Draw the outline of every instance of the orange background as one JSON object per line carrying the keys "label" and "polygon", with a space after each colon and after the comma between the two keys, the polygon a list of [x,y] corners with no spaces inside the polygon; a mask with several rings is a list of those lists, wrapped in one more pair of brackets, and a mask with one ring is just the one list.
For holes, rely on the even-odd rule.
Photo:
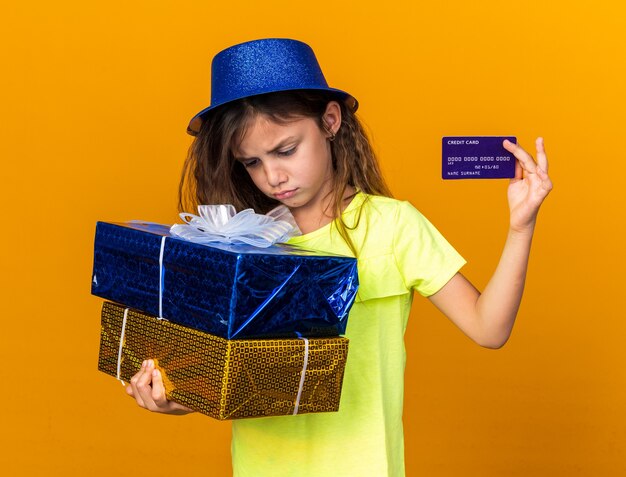
{"label": "orange background", "polygon": [[226,46],[262,36],[294,37],[312,44],[331,85],[350,91],[361,102],[360,116],[369,128],[395,196],[410,200],[428,216],[469,261],[464,274],[482,288],[496,265],[507,230],[506,181],[441,181],[440,176],[440,138],[444,135],[517,135],[520,143],[531,149],[536,135],[545,136],[555,189],[542,210],[533,247],[526,294],[511,341],[497,353],[474,345],[423,299],[417,299],[406,339],[409,356],[405,411],[407,476],[483,476],[626,475],[626,354],[623,298],[624,216],[625,7],[618,1],[497,2],[297,2],[119,1],[102,2],[15,2],[2,6],[0,82],[3,213],[0,286],[4,311],[0,336],[2,419],[0,466],[4,475],[230,475],[230,425],[199,415],[180,417],[155,415],[137,408],[114,379],[96,371],[101,300],[89,295],[95,220],[175,221],[178,177],[190,138],[184,133],[188,119],[209,103],[210,57]]}

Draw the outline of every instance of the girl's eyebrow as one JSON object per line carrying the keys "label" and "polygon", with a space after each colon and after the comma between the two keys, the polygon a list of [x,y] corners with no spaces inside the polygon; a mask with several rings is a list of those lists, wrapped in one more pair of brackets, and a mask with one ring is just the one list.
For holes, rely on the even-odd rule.
{"label": "girl's eyebrow", "polygon": [[[270,150],[266,152],[268,155],[273,154],[277,152],[288,144],[298,139],[294,136],[290,136],[282,140],[275,146]],[[252,158],[240,157],[235,157],[235,159],[239,161],[244,160],[257,159],[259,158],[254,157]]]}

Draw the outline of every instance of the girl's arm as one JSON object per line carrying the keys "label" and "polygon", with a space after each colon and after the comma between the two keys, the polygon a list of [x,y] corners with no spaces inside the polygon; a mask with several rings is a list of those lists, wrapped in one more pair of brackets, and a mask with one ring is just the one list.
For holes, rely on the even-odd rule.
{"label": "girl's arm", "polygon": [[185,414],[193,412],[193,410],[172,401],[167,400],[161,374],[159,370],[154,367],[154,363],[151,359],[143,362],[141,369],[131,378],[130,382],[126,387],[127,393],[136,400],[139,406],[154,412],[158,412],[170,414]]}
{"label": "girl's arm", "polygon": [[504,345],[510,336],[519,307],[523,291],[532,239],[538,211],[543,201],[553,187],[548,174],[548,164],[542,137],[536,140],[537,162],[519,146],[508,141],[504,141],[504,147],[517,158],[515,178],[511,180],[508,191],[508,197],[510,209],[510,227],[502,255],[494,273],[482,294],[459,272],[441,289],[430,297],[431,302],[458,326],[463,332],[480,345],[490,348],[498,348]]}

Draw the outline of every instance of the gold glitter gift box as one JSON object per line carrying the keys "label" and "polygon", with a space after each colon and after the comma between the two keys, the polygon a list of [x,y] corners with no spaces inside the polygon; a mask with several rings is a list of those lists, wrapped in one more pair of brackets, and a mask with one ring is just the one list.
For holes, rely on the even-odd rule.
{"label": "gold glitter gift box", "polygon": [[139,370],[144,359],[152,358],[162,373],[168,399],[172,400],[217,419],[231,419],[337,411],[339,407],[341,388],[348,349],[348,339],[342,337],[297,339],[255,339],[229,340],[189,328],[105,301],[102,311],[101,337],[98,369],[127,382]]}

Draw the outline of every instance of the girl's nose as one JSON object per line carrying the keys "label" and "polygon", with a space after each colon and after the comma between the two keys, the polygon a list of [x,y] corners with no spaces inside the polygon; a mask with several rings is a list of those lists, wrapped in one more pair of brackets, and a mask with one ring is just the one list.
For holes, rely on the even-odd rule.
{"label": "girl's nose", "polygon": [[275,164],[269,163],[265,163],[264,166],[266,178],[269,185],[273,187],[277,187],[283,183],[286,182],[287,178],[286,172],[281,168]]}

